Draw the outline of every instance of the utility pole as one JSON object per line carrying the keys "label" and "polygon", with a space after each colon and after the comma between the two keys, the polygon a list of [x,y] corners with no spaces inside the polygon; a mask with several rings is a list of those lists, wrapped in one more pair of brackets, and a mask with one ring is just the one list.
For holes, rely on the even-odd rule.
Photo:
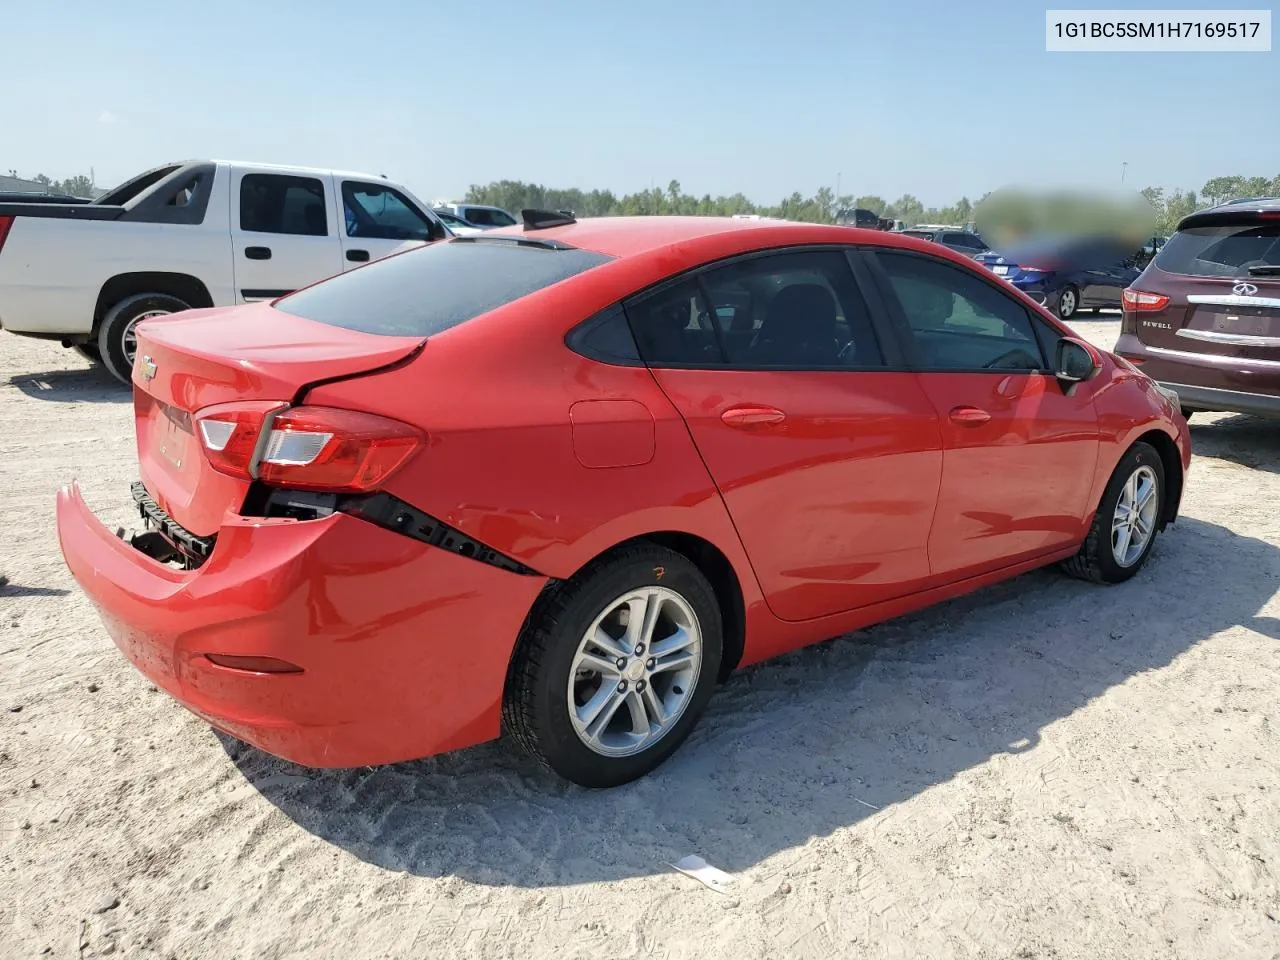
{"label": "utility pole", "polygon": [[1127,170],[1128,162],[1122,162],[1122,169],[1121,184],[1125,183],[1125,178]]}

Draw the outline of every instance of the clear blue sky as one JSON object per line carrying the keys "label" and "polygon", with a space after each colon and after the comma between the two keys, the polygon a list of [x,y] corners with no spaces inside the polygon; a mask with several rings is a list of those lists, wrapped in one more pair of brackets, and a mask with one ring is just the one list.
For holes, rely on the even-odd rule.
{"label": "clear blue sky", "polygon": [[896,197],[907,191],[938,206],[1015,181],[1115,186],[1127,160],[1127,184],[1199,188],[1210,175],[1280,175],[1280,54],[1052,54],[1044,52],[1044,4],[922,0],[679,0],[436,1],[228,0],[192,5],[142,0],[50,0],[7,5],[0,65],[0,168],[60,178],[94,169],[101,187],[164,161],[208,156],[355,169],[402,179],[426,201],[461,195],[469,184],[504,178],[627,192],[678,179],[688,193],[744,193],[760,203],[841,181],[842,192]]}

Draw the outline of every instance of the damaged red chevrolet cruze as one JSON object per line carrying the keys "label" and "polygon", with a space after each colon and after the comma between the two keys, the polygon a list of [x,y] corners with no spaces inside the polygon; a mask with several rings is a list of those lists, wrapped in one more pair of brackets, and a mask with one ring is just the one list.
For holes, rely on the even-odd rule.
{"label": "damaged red chevrolet cruze", "polygon": [[318,768],[381,764],[420,758],[508,734],[561,776],[588,786],[618,785],[652,771],[684,741],[718,683],[737,668],[1050,564],[1102,585],[1124,582],[1144,565],[1160,531],[1177,517],[1191,446],[1176,396],[1127,363],[1086,343],[1016,289],[951,250],[890,233],[783,222],[671,217],[591,219],[525,210],[523,225],[439,242],[382,260],[268,303],[187,312],[140,322],[132,377],[140,479],[132,489],[143,529],[128,534],[103,527],[72,484],[57,496],[57,529],[66,562],[121,651],[156,684],[213,726],[281,757]]}

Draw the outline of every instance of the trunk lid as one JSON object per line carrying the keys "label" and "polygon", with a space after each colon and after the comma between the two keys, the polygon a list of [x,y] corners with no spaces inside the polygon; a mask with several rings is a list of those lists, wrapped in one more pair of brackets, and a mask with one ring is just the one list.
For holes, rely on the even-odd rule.
{"label": "trunk lid", "polygon": [[227,402],[275,401],[287,405],[311,384],[366,373],[407,358],[419,348],[425,338],[375,335],[306,320],[263,304],[192,311],[145,321],[138,326],[137,360],[133,372],[135,426],[141,478],[152,498],[173,520],[190,532],[204,537],[216,533],[227,511],[239,509],[250,484],[212,470],[195,433],[192,414],[206,407]]}

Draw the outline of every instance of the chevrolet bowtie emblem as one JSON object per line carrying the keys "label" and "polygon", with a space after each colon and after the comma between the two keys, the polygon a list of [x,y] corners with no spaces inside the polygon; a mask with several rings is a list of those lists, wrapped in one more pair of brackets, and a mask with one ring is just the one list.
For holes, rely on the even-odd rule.
{"label": "chevrolet bowtie emblem", "polygon": [[139,361],[139,372],[143,381],[150,381],[156,376],[157,370],[157,366],[150,356],[144,354]]}

